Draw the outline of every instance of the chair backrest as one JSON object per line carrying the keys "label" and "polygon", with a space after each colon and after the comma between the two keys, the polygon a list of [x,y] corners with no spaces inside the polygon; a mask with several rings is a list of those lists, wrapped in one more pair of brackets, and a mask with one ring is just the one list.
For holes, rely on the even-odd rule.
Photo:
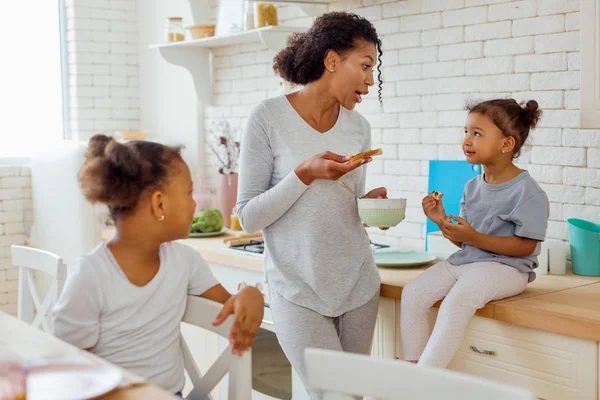
{"label": "chair backrest", "polygon": [[[190,400],[202,400],[211,399],[210,393],[227,373],[229,373],[228,400],[246,400],[251,398],[252,388],[251,353],[247,352],[241,357],[232,354],[232,345],[228,346],[203,376],[202,376],[182,335],[181,340],[185,368],[193,385],[193,389],[185,399]],[[221,304],[195,296],[188,296],[186,309],[182,321],[215,333],[228,339],[233,322],[233,317],[229,317],[219,326],[213,326],[212,323],[222,308]]]}
{"label": "chair backrest", "polygon": [[[435,190],[444,193],[442,201],[447,214],[459,215],[460,209],[460,202],[465,185],[467,182],[481,173],[481,166],[471,164],[465,161],[453,160],[430,160],[429,164],[428,193]],[[439,231],[438,226],[427,218],[426,229],[426,240],[429,233]],[[426,250],[428,247],[428,242],[426,242]]]}
{"label": "chair backrest", "polygon": [[335,351],[310,348],[306,350],[305,356],[309,385],[324,392],[324,399],[350,400],[358,396],[369,396],[388,399],[432,400],[438,399],[451,400],[536,400],[535,396],[532,392],[460,373],[436,368],[421,367],[410,363],[390,360],[379,360],[366,356]]}
{"label": "chair backrest", "polygon": [[[35,328],[41,327],[46,332],[53,333],[47,317],[62,291],[67,273],[66,266],[61,258],[55,254],[42,250],[29,247],[13,245],[11,249],[12,265],[19,267],[18,300],[17,310],[19,319],[31,325]],[[41,300],[35,285],[33,271],[38,271],[47,274],[52,280],[51,284],[45,298]]]}

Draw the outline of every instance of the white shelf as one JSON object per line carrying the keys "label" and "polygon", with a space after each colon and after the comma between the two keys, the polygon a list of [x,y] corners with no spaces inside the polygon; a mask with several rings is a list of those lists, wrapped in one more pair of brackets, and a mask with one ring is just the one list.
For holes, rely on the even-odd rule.
{"label": "white shelf", "polygon": [[306,31],[308,28],[281,26],[270,26],[267,27],[244,31],[225,36],[216,36],[200,39],[196,39],[150,46],[151,49],[184,48],[212,48],[263,41],[268,47],[271,42],[275,43],[274,39],[283,39],[283,44],[277,48],[272,48],[271,50],[277,51],[284,47],[287,37],[293,33]]}
{"label": "white shelf", "polygon": [[198,99],[205,104],[212,104],[212,90],[210,56],[211,49],[227,46],[250,43],[261,42],[270,50],[277,52],[285,47],[287,40],[292,33],[305,31],[309,28],[281,26],[271,26],[237,33],[225,36],[220,36],[155,45],[151,45],[149,49],[157,49],[166,61],[175,65],[181,66],[188,70],[192,76]]}
{"label": "white shelf", "polygon": [[[271,3],[292,4],[299,4],[297,5],[306,4],[316,4],[327,5],[331,4],[331,0],[270,0]],[[251,0],[254,1],[261,1],[259,0]]]}

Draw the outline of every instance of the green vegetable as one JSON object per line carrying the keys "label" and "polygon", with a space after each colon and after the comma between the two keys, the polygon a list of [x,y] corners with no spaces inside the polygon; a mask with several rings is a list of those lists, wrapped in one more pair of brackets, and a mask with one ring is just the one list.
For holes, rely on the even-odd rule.
{"label": "green vegetable", "polygon": [[190,227],[190,233],[204,233],[217,232],[221,231],[224,226],[224,220],[221,211],[217,209],[204,209],[197,214],[194,218]]}

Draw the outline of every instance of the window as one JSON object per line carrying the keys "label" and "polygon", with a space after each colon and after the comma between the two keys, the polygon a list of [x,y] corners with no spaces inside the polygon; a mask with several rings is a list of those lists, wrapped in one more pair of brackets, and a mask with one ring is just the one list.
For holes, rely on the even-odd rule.
{"label": "window", "polygon": [[62,58],[61,53],[61,25],[60,21],[62,2],[58,1],[39,0],[35,1],[15,1],[3,3],[3,20],[0,26],[0,42],[3,54],[0,64],[0,162],[26,158],[64,138],[65,134],[63,115],[64,108]]}

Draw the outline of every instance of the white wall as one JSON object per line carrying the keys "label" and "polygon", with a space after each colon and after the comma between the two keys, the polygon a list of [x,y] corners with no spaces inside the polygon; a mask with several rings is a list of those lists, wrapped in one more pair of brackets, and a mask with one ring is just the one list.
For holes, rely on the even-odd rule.
{"label": "white wall", "polygon": [[[334,3],[328,9],[353,11],[372,20],[383,39],[385,53],[383,63],[384,105],[381,113],[374,89],[358,108],[369,120],[373,128],[373,146],[383,146],[384,156],[375,160],[369,167],[369,186],[387,186],[392,196],[407,197],[409,202],[406,221],[383,235],[374,229],[371,233],[376,240],[398,245],[424,246],[425,220],[419,204],[427,189],[428,159],[464,159],[460,145],[465,117],[464,105],[467,100],[510,96],[520,100],[536,99],[544,111],[540,128],[532,132],[529,143],[518,162],[542,184],[550,199],[551,214],[548,232],[549,239],[564,240],[568,237],[566,219],[576,216],[600,223],[600,130],[579,130],[579,0],[540,0],[518,1],[496,0],[410,0],[404,1],[364,0],[355,3]],[[215,106],[207,107],[207,124],[215,115],[224,114],[235,123],[243,124],[252,106],[262,99],[276,94],[276,81],[270,67],[273,54],[258,46],[228,47],[216,51]],[[302,18],[295,8],[289,9],[292,18]],[[213,171],[211,158],[207,157],[209,168]]]}
{"label": "white wall", "polygon": [[[138,13],[136,0],[66,0],[68,79],[70,121],[67,121],[74,139],[87,140],[95,133],[111,134],[118,130],[143,129],[151,131],[149,138],[168,143],[186,145],[184,156],[193,169],[197,169],[202,139],[199,134],[197,106],[191,80],[183,70],[165,63],[156,52],[147,50],[148,44],[161,42],[165,16],[170,15],[182,15],[189,23],[189,7],[186,1],[170,2],[167,10],[159,0],[150,7],[143,1]],[[16,315],[18,270],[10,264],[10,245],[26,243],[22,219],[23,209],[27,210],[30,224],[32,211],[30,171],[29,166],[0,166],[0,309]],[[141,105],[145,113],[140,115]],[[142,76],[144,85],[139,84]]]}
{"label": "white wall", "polygon": [[68,54],[70,129],[74,139],[86,140],[96,133],[111,134],[115,131],[139,129],[138,29],[135,0],[66,0]]}
{"label": "white wall", "polygon": [[198,103],[191,76],[185,69],[168,63],[161,57],[158,50],[150,50],[147,46],[164,43],[164,28],[166,18],[174,16],[183,17],[184,26],[194,25],[190,3],[185,0],[177,0],[166,2],[158,0],[138,0],[139,52],[140,103],[141,107],[140,122],[142,129],[151,131],[154,138],[163,142],[171,144],[182,145],[186,147],[183,154],[194,175],[203,176],[201,155],[204,151],[204,137],[202,126],[204,106]]}
{"label": "white wall", "polygon": [[[70,121],[66,121],[74,139],[87,140],[95,133],[111,134],[116,131],[140,128],[139,107],[138,30],[135,0],[66,0],[67,43],[69,106]],[[23,208],[27,211],[30,224],[32,220],[32,209],[30,167],[26,165],[20,166],[0,166],[0,309],[16,315],[18,269],[13,267],[10,260],[10,246],[26,244],[23,221]]]}
{"label": "white wall", "polygon": [[[551,213],[548,237],[552,240],[567,240],[567,218],[578,217],[600,222],[600,130],[579,130],[579,0],[409,0],[403,1],[363,0],[354,2],[335,2],[328,10],[352,10],[372,20],[384,40],[384,111],[380,111],[374,89],[358,108],[373,125],[373,145],[384,147],[385,155],[370,165],[369,185],[386,185],[393,195],[409,198],[408,219],[384,235],[373,230],[374,240],[401,245],[423,246],[425,217],[418,206],[427,189],[428,159],[463,159],[460,143],[465,116],[464,101],[510,95],[520,100],[537,99],[545,113],[539,129],[531,133],[531,141],[519,161],[543,185],[551,201]],[[193,24],[190,4],[185,0],[163,1],[157,0],[67,0],[69,53],[71,130],[83,140],[95,133],[127,129],[145,129],[161,141],[187,145],[184,155],[195,174],[201,176],[213,188],[217,169],[214,158],[205,150],[203,129],[223,115],[235,126],[243,126],[252,107],[263,99],[280,94],[280,81],[270,69],[274,54],[259,43],[218,49],[214,54],[214,106],[198,105],[189,72],[166,62],[147,45],[162,42],[165,17],[182,15],[185,25]],[[28,167],[10,166],[0,168],[0,310],[16,311],[16,270],[10,266],[9,246],[26,242],[21,221],[22,209],[31,210],[31,193]],[[279,8],[280,21],[287,25],[306,26],[311,21],[296,5]],[[197,22],[215,21],[217,11],[216,0],[208,0],[209,8],[193,0]]]}
{"label": "white wall", "polygon": [[[140,126],[160,136],[163,141],[174,144],[185,144],[184,156],[198,180],[197,184],[206,185],[208,189],[214,189],[217,167],[216,160],[205,144],[206,131],[210,129],[217,118],[224,116],[229,118],[234,127],[242,126],[242,117],[248,115],[252,106],[269,95],[280,94],[280,79],[269,72],[273,55],[260,43],[246,45],[241,48],[230,46],[214,52],[214,63],[221,67],[230,66],[234,68],[222,71],[215,70],[214,98],[217,103],[231,101],[221,93],[233,85],[239,88],[243,104],[233,110],[208,106],[198,102],[190,74],[185,69],[168,63],[160,55],[158,51],[148,49],[149,45],[163,43],[165,19],[169,16],[183,17],[183,26],[201,23],[216,23],[218,9],[216,0],[177,0],[169,2],[158,0],[137,0],[139,34],[140,86]],[[306,17],[293,20],[300,13],[298,7],[288,6],[280,9],[280,19],[285,23],[309,25],[312,19]],[[237,57],[229,57],[239,51],[245,53]],[[229,77],[232,82],[220,83],[223,79]]]}
{"label": "white wall", "polygon": [[[529,145],[519,160],[520,165],[529,170],[547,192],[551,203],[551,215],[547,236],[552,239],[568,239],[566,218],[578,217],[600,222],[600,174],[597,150],[600,145],[600,131],[579,131],[579,0],[504,1],[489,0],[410,1],[377,5],[362,11],[372,16],[378,29],[384,34],[384,44],[390,60],[384,68],[384,77],[387,81],[383,117],[373,99],[360,106],[368,116],[376,130],[373,140],[382,144],[387,152],[389,160],[379,160],[373,165],[370,183],[374,185],[385,184],[400,194],[407,193],[415,206],[409,210],[406,222],[389,232],[390,236],[401,237],[403,241],[417,244],[423,241],[424,219],[417,201],[425,192],[428,158],[464,159],[459,144],[465,117],[464,100],[510,96],[520,100],[537,99],[544,113],[539,129],[531,133]],[[420,168],[415,168],[414,161],[420,162]]]}
{"label": "white wall", "polygon": [[25,229],[23,222],[23,213],[26,212],[28,217],[28,223],[31,223],[32,206],[31,197],[31,183],[30,170],[28,166],[0,166],[0,310],[16,316],[17,308],[18,269],[12,267],[10,252],[10,245],[22,245],[26,244]]}
{"label": "white wall", "polygon": [[[275,53],[259,42],[236,46],[230,46],[214,49],[213,54],[213,63],[214,67],[213,78],[213,104],[206,107],[204,125],[206,130],[210,129],[217,120],[224,117],[235,127],[243,128],[247,117],[254,106],[264,99],[280,95],[283,91],[282,79],[274,74],[272,68],[272,63]],[[278,4],[278,17],[281,25],[307,27],[312,23],[312,18],[308,17],[297,5],[286,5]],[[211,152],[207,150],[205,154],[205,177],[208,187],[215,188],[215,179],[219,164]],[[315,10],[321,13],[328,11],[326,6],[315,6]],[[212,14],[217,14],[215,9]]]}

